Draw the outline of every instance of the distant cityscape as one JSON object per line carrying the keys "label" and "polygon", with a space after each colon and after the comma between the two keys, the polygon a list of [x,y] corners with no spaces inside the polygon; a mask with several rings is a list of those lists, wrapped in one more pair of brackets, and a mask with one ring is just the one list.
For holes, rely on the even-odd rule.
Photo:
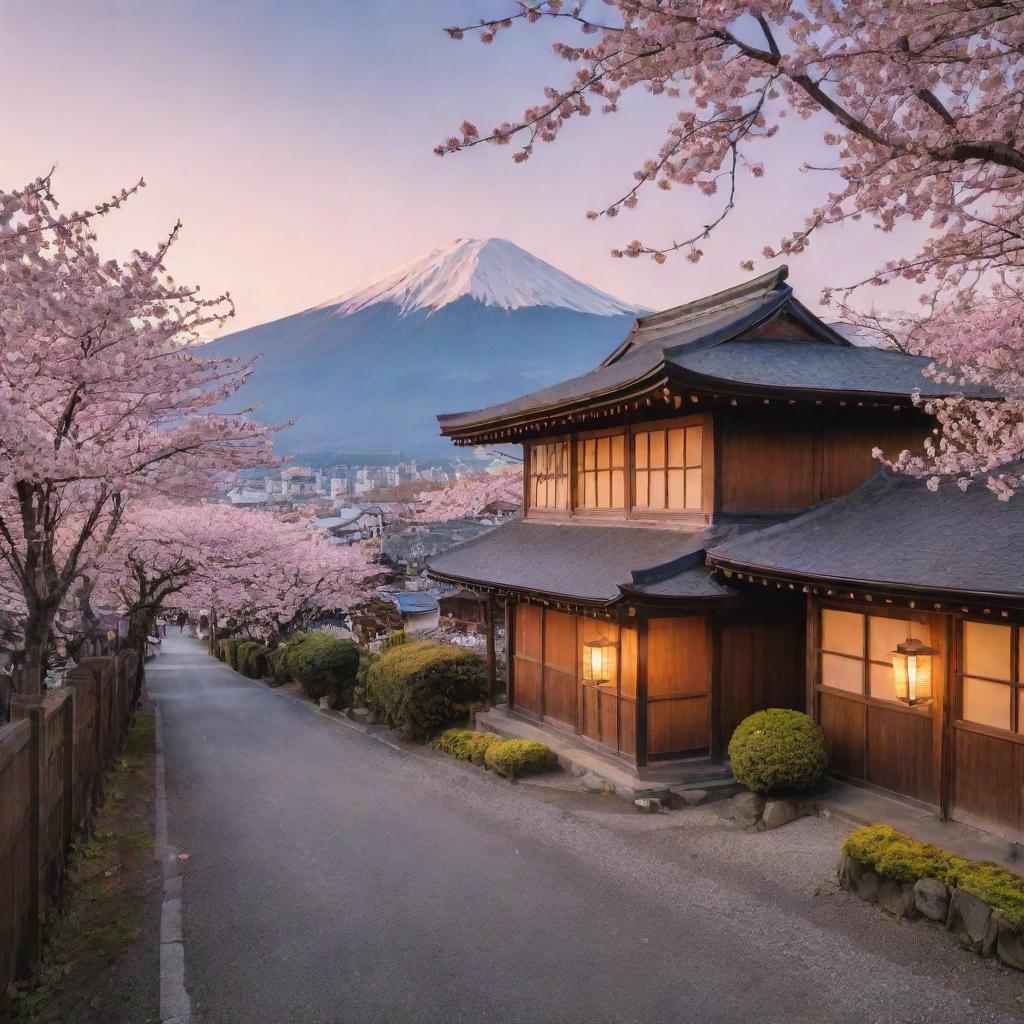
{"label": "distant cityscape", "polygon": [[353,501],[412,501],[421,493],[481,472],[494,473],[506,470],[516,462],[500,456],[489,458],[458,459],[428,463],[414,459],[379,465],[371,464],[291,465],[279,470],[269,470],[262,474],[250,474],[223,497],[233,506],[274,507],[284,511],[286,506],[342,507]]}

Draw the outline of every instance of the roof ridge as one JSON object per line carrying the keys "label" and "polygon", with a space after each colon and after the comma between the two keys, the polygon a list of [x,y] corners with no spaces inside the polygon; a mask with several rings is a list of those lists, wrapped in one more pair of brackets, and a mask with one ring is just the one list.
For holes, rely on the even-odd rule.
{"label": "roof ridge", "polygon": [[767,293],[775,290],[788,279],[789,273],[787,264],[751,280],[734,285],[711,294],[674,307],[645,315],[637,318],[637,324],[647,326],[658,323],[661,319],[674,320],[685,314],[695,314],[730,305],[735,302],[747,299],[760,292]]}
{"label": "roof ridge", "polygon": [[784,283],[788,277],[788,266],[782,265],[769,273],[683,304],[637,318],[624,340],[599,364],[599,368],[611,365],[630,353],[632,349],[644,348],[653,343],[649,341],[636,344],[635,340],[638,335],[660,327],[681,325],[749,302],[756,297],[767,298],[772,292],[779,291],[783,300],[792,296],[792,288]]}

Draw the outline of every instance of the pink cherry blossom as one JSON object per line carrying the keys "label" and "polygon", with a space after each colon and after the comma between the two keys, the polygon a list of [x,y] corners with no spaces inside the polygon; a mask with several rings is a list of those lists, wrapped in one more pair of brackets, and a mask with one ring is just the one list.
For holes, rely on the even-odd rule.
{"label": "pink cherry blossom", "polygon": [[[701,243],[733,212],[739,188],[784,188],[757,153],[757,146],[788,128],[788,114],[819,119],[830,159],[806,168],[830,175],[839,185],[783,238],[739,254],[744,270],[754,270],[756,249],[767,259],[798,256],[829,226],[867,218],[880,229],[879,244],[891,252],[865,281],[838,281],[826,294],[850,320],[864,314],[852,305],[858,287],[906,279],[923,286],[922,309],[912,325],[915,349],[935,357],[931,374],[947,380],[992,384],[1005,400],[983,403],[956,398],[930,404],[941,430],[921,453],[891,453],[894,468],[929,478],[955,477],[966,486],[979,475],[1004,499],[1022,484],[1014,463],[1024,458],[1024,245],[1024,60],[1024,13],[1016,6],[979,0],[882,4],[874,0],[768,0],[755,4],[731,0],[607,0],[600,18],[557,0],[510,0],[507,16],[446,30],[454,39],[475,36],[489,42],[516,22],[551,21],[565,25],[566,35],[553,49],[573,70],[567,83],[543,89],[543,100],[485,133],[471,124],[436,149],[440,156],[484,143],[513,144],[518,162],[530,158],[538,142],[555,142],[568,121],[587,117],[595,107],[617,114],[621,97],[630,89],[677,98],[681,106],[663,139],[623,191],[588,218],[611,217],[636,206],[647,188],[694,187],[720,201],[709,222],[686,226],[670,240],[628,242],[611,253],[620,257],[652,256],[658,262],[681,250],[694,262],[702,257]],[[922,222],[931,235],[917,252],[895,253],[888,234],[902,222]]]}

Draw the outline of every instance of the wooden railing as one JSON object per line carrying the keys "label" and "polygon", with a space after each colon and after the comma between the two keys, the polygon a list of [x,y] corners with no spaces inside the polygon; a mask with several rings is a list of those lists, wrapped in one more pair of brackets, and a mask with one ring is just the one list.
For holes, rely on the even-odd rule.
{"label": "wooden railing", "polygon": [[12,722],[0,727],[0,1004],[9,985],[29,977],[38,969],[48,912],[63,883],[66,860],[73,838],[86,831],[101,797],[104,771],[122,748],[136,702],[136,655],[126,651],[112,657],[86,659],[67,674],[65,686],[32,703],[17,700],[12,706]]}

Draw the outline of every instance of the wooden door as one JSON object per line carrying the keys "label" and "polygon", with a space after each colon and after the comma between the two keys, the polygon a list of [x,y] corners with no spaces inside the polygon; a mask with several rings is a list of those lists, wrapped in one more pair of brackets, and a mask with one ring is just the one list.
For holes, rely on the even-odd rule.
{"label": "wooden door", "polygon": [[543,714],[542,691],[542,650],[543,610],[535,606],[519,603],[516,608],[515,626],[514,709],[539,718]]}
{"label": "wooden door", "polygon": [[545,720],[561,728],[575,731],[577,719],[576,669],[577,663],[577,617],[566,613],[544,610],[543,650],[543,712]]}
{"label": "wooden door", "polygon": [[711,661],[707,619],[701,616],[678,618],[652,619],[648,622],[647,680],[648,699],[647,710],[648,755],[664,758],[707,750],[710,744],[710,701]]}

